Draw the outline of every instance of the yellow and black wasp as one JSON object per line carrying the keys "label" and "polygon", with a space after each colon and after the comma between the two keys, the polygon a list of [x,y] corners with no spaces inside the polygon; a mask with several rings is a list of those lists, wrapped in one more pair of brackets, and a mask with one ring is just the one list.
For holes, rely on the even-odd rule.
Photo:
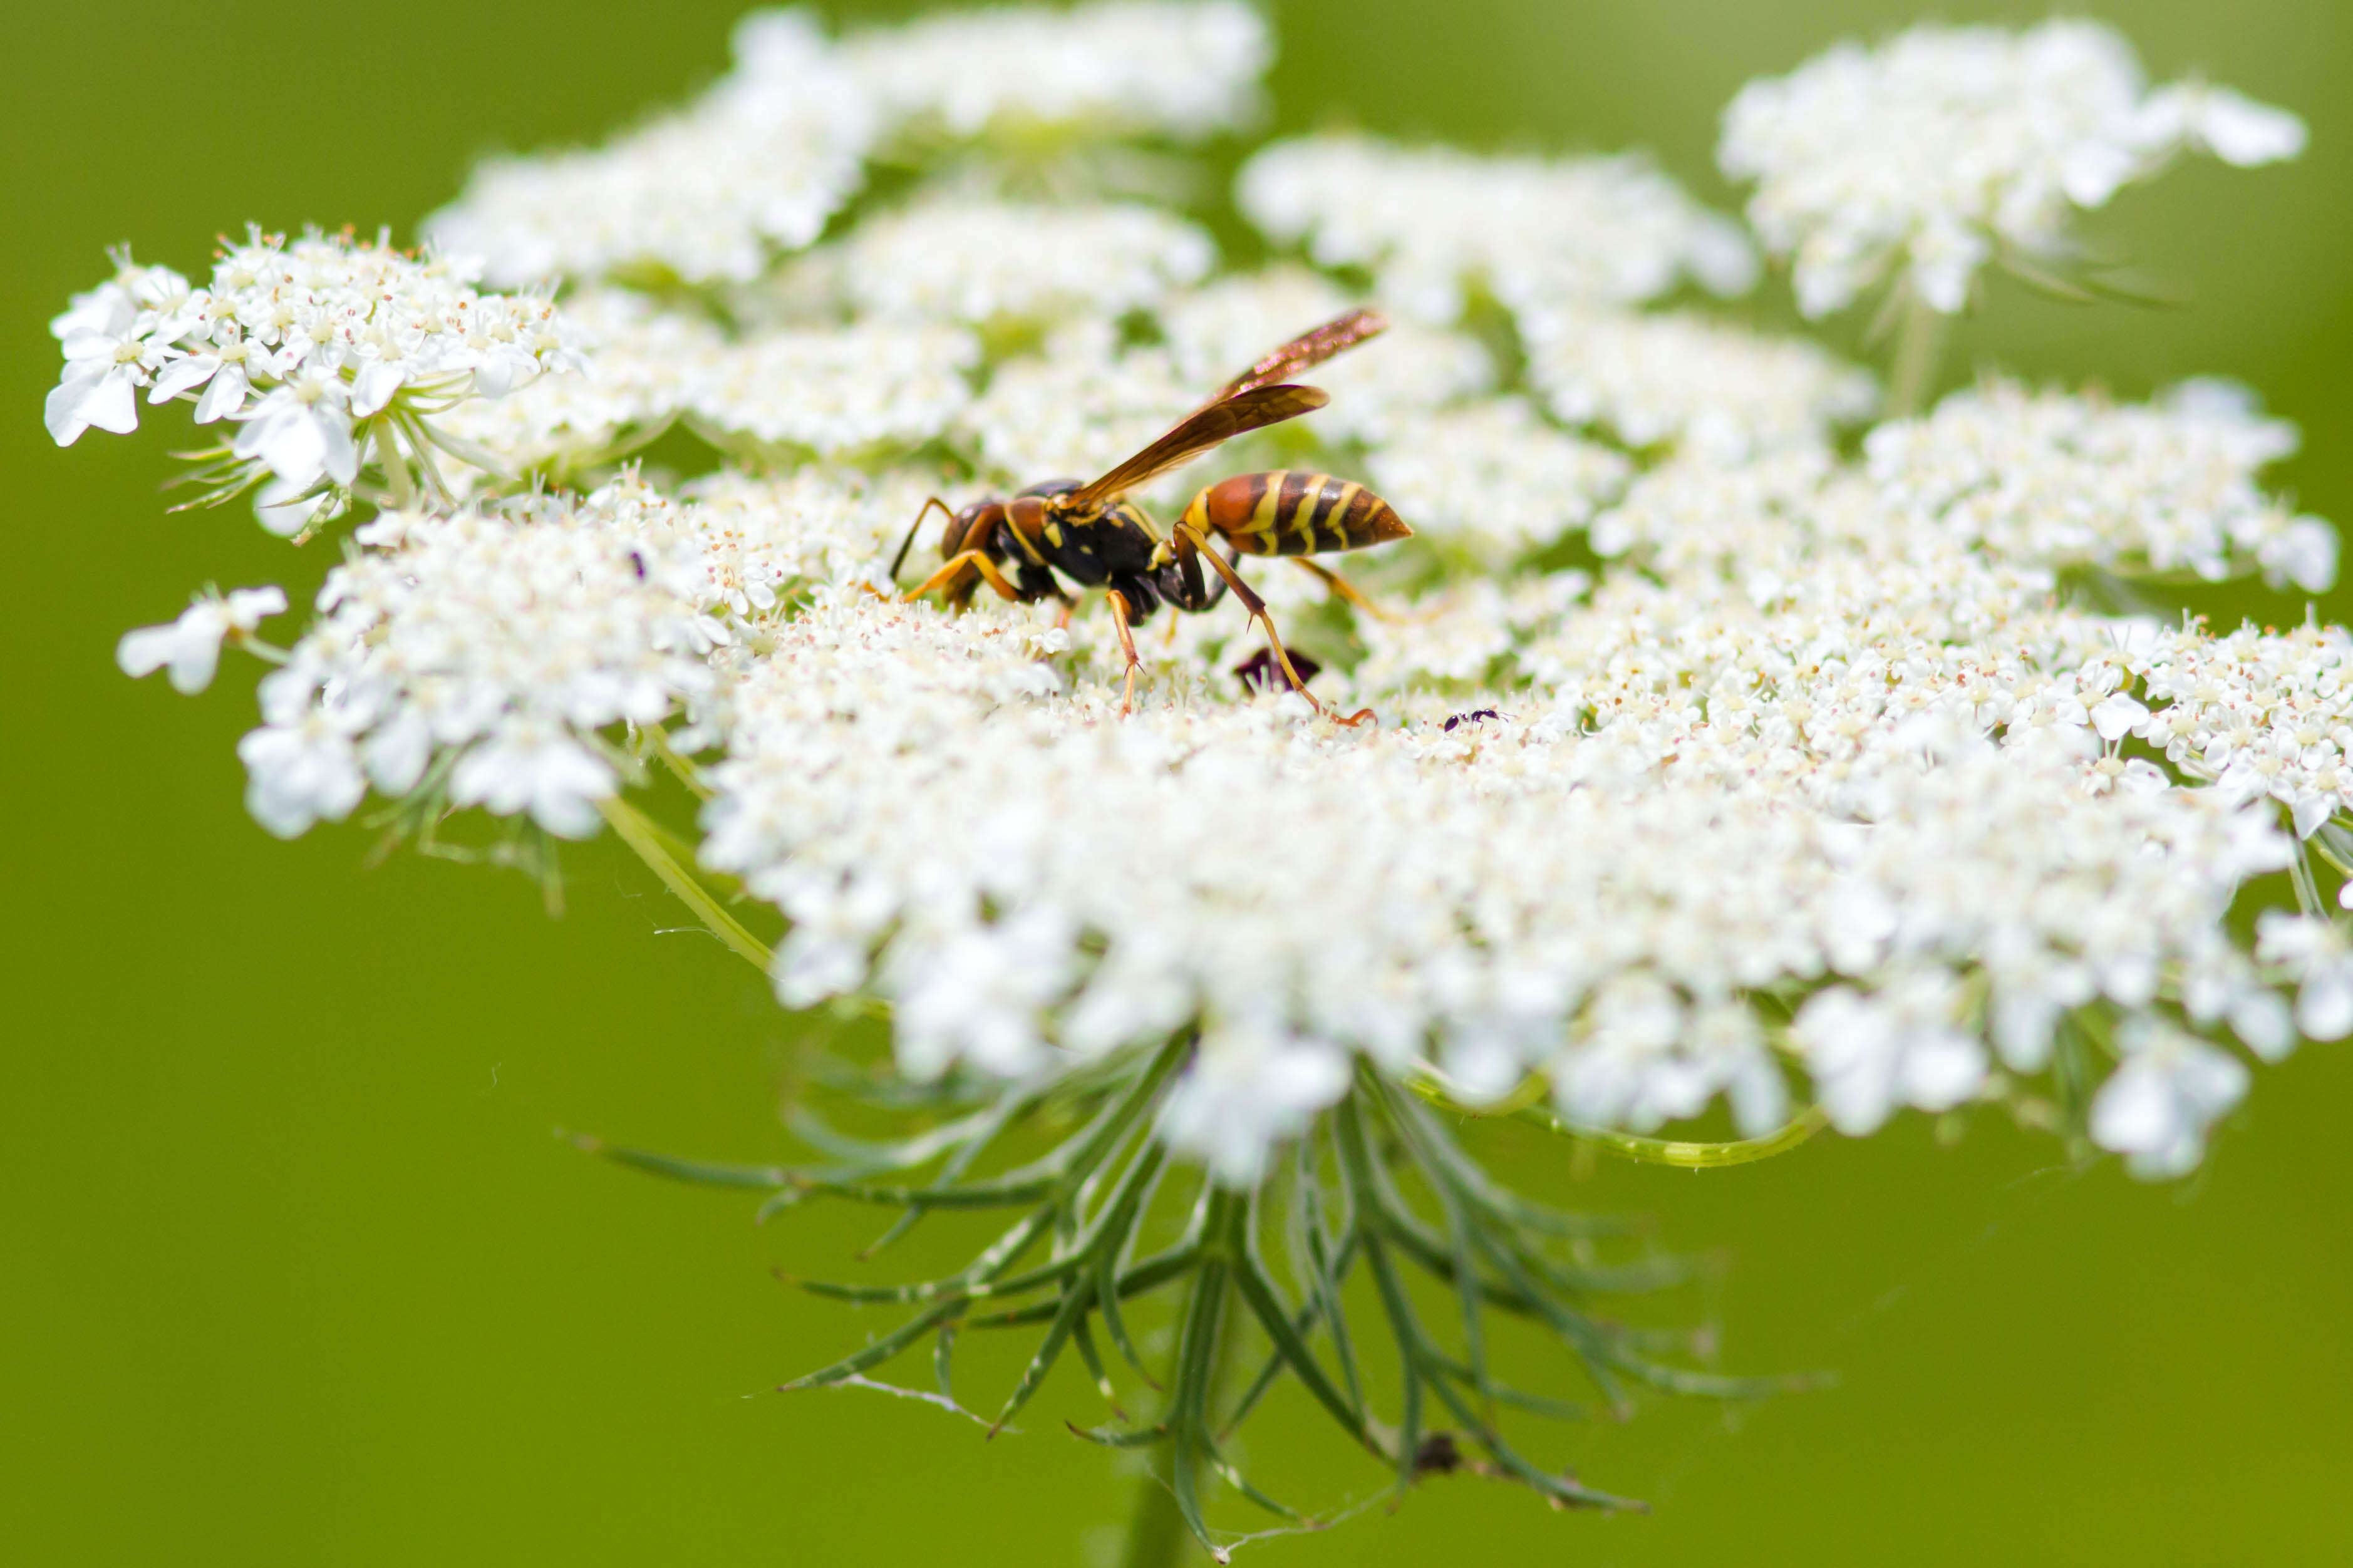
{"label": "yellow and black wasp", "polygon": [[[1144,449],[1091,482],[1060,479],[1031,486],[1010,499],[987,498],[954,512],[935,496],[919,511],[891,567],[894,580],[924,516],[934,507],[949,517],[940,542],[944,563],[904,598],[943,590],[951,603],[965,604],[983,581],[1009,602],[1068,597],[1055,574],[1083,587],[1104,586],[1127,663],[1123,710],[1132,702],[1138,660],[1131,630],[1165,602],[1176,611],[1206,612],[1229,589],[1265,631],[1275,663],[1291,687],[1324,713],[1283,646],[1263,602],[1234,569],[1240,554],[1299,557],[1356,549],[1408,536],[1413,531],[1388,503],[1359,483],[1325,474],[1278,470],[1241,475],[1208,486],[1194,497],[1166,540],[1126,493],[1235,437],[1312,412],[1329,401],[1319,388],[1287,384],[1295,375],[1386,330],[1385,319],[1359,310],[1319,326],[1271,352]],[[1301,561],[1337,592],[1361,605],[1362,595],[1324,568]],[[1200,569],[1205,558],[1220,580],[1212,592]],[[1212,542],[1226,543],[1235,555],[1221,559]],[[1354,724],[1371,716],[1368,709],[1342,721]]]}

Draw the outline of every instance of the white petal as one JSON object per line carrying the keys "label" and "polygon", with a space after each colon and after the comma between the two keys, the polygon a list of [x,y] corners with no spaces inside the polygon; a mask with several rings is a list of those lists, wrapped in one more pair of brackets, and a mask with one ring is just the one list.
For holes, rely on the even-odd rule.
{"label": "white petal", "polygon": [[117,662],[123,673],[134,679],[145,677],[171,661],[177,649],[179,638],[176,624],[137,628],[127,632],[118,641]]}
{"label": "white petal", "polygon": [[71,445],[84,429],[93,427],[112,433],[128,434],[137,429],[135,382],[123,367],[110,366],[99,372],[63,382],[49,394],[45,407],[45,424],[60,447]]}
{"label": "white petal", "polygon": [[283,589],[275,585],[264,585],[259,587],[232,590],[224,600],[224,611],[231,626],[248,632],[256,628],[261,620],[285,612],[288,603]]}
{"label": "white petal", "polygon": [[2337,1040],[2353,1033],[2353,963],[2341,960],[2319,964],[2306,976],[2301,988],[2296,1007],[2296,1024],[2305,1036],[2315,1040]]}
{"label": "white petal", "polygon": [[379,361],[366,364],[355,378],[351,399],[351,413],[359,419],[369,418],[383,409],[399,391],[406,379],[402,367]]}
{"label": "white petal", "polygon": [[2179,1134],[2179,1107],[2160,1072],[2148,1063],[2127,1062],[2114,1074],[2095,1095],[2089,1117],[2089,1130],[2095,1143],[2115,1152],[2149,1152],[2163,1148]]}
{"label": "white petal", "polygon": [[240,431],[233,448],[238,457],[257,457],[280,479],[298,489],[307,488],[324,471],[327,457],[327,440],[322,424],[303,410],[265,402],[262,411]]}
{"label": "white petal", "polygon": [[203,384],[221,368],[221,362],[211,354],[198,354],[175,359],[157,372],[148,402],[155,405],[169,401],[182,393]]}
{"label": "white petal", "polygon": [[213,375],[196,404],[194,413],[194,422],[199,424],[212,423],[241,412],[250,385],[244,366],[232,363],[224,366]]}
{"label": "white petal", "polygon": [[2306,149],[2308,132],[2302,120],[2291,112],[2255,101],[2228,88],[2204,88],[2193,123],[2197,137],[2223,162],[2242,167],[2295,159]]}
{"label": "white petal", "polygon": [[357,453],[350,425],[339,413],[322,408],[315,412],[316,424],[323,439],[324,450],[323,466],[326,472],[337,484],[347,487],[354,481],[357,469]]}
{"label": "white petal", "polygon": [[2091,710],[2089,717],[2104,741],[2113,743],[2120,740],[2148,717],[2149,709],[2121,690],[2110,696]]}
{"label": "white petal", "polygon": [[1983,1083],[1985,1066],[1983,1051],[1974,1040],[1957,1034],[1939,1032],[1907,1047],[1902,1068],[1907,1102],[1928,1110],[1948,1110],[1973,1096]]}
{"label": "white petal", "polygon": [[2334,795],[2308,792],[2298,795],[2290,805],[2294,830],[2299,838],[2308,839],[2334,816],[2338,802]]}
{"label": "white petal", "polygon": [[2228,1014],[2232,1029],[2250,1049],[2265,1061],[2278,1061],[2293,1052],[2297,1042],[2287,1003],[2280,995],[2267,989],[2248,989],[2233,1001]]}

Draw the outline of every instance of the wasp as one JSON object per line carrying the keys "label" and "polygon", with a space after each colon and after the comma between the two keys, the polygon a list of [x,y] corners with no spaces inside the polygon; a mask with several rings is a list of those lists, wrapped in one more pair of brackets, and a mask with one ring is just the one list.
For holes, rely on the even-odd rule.
{"label": "wasp", "polygon": [[[1127,493],[1236,437],[1313,412],[1329,402],[1324,392],[1289,379],[1385,330],[1388,321],[1373,311],[1357,310],[1311,330],[1267,354],[1145,447],[1091,482],[1058,479],[1029,487],[1009,499],[986,498],[955,511],[934,496],[920,510],[891,567],[894,580],[924,519],[934,507],[948,518],[940,540],[944,564],[903,597],[909,602],[938,590],[960,605],[984,583],[1007,601],[1071,600],[1057,574],[1082,587],[1103,586],[1126,662],[1122,711],[1130,710],[1139,663],[1132,631],[1165,603],[1174,611],[1207,612],[1229,590],[1264,631],[1276,666],[1318,711],[1336,718],[1307,689],[1299,666],[1314,664],[1287,653],[1266,606],[1236,570],[1240,554],[1295,557],[1358,549],[1409,536],[1412,531],[1389,505],[1362,484],[1326,474],[1281,470],[1243,474],[1208,486],[1194,496],[1166,539]],[[1303,558],[1299,562],[1347,600],[1368,608],[1362,595],[1335,574]],[[1205,559],[1219,581],[1213,591],[1202,573]],[[1372,717],[1367,709],[1340,721],[1354,724]]]}

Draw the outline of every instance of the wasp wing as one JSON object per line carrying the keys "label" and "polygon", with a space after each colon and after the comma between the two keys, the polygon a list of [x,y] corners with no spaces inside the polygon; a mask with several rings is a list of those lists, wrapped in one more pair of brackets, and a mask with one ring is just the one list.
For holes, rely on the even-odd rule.
{"label": "wasp wing", "polygon": [[1274,350],[1232,380],[1192,414],[1146,448],[1077,492],[1072,500],[1091,504],[1113,499],[1235,437],[1322,407],[1329,398],[1316,388],[1278,384],[1387,330],[1388,321],[1375,310],[1357,309],[1308,331]]}
{"label": "wasp wing", "polygon": [[1113,499],[1240,435],[1287,420],[1324,406],[1329,396],[1315,387],[1282,384],[1253,386],[1222,398],[1194,413],[1135,455],[1077,491],[1070,499],[1070,504],[1091,505]]}
{"label": "wasp wing", "polygon": [[1290,380],[1386,330],[1389,322],[1374,310],[1356,310],[1314,328],[1275,349],[1224,386],[1204,406],[1214,405],[1259,387]]}

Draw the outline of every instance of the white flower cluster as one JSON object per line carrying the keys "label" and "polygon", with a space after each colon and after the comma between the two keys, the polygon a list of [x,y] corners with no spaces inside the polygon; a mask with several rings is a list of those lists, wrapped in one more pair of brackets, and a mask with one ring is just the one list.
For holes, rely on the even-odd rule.
{"label": "white flower cluster", "polygon": [[791,917],[777,982],[791,1004],[872,985],[894,999],[902,1066],[926,1075],[957,1061],[1013,1077],[1048,1070],[1205,1021],[1205,1059],[1169,1114],[1229,1176],[1250,1180],[1274,1139],[1338,1096],[1355,1052],[1406,1074],[1429,1054],[1463,1093],[1497,1096],[1536,1071],[1577,1118],[1649,1129],[1730,1092],[1743,1127],[1762,1133],[1786,1113],[1786,1086],[1768,1047],[1782,1043],[1841,1129],[1867,1132],[1899,1105],[1947,1109],[1988,1088],[1988,1037],[2016,1071],[2045,1065],[2061,1015],[2101,997],[2138,1016],[2169,988],[2269,1050],[2285,1045],[2285,1009],[2229,942],[2220,919],[2242,879],[2284,863],[2284,840],[2218,794],[2165,787],[2089,790],[2094,762],[2068,746],[1990,742],[1966,709],[1889,702],[1876,649],[1830,677],[1788,669],[1789,691],[1749,697],[1750,714],[1662,695],[1639,713],[1535,691],[1512,699],[1530,722],[1489,717],[1359,735],[1301,724],[1296,700],[1157,709],[1116,723],[1105,687],[1061,696],[1024,618],[976,615],[957,622],[858,597],[793,620],[742,690],[705,851]]}
{"label": "white flower cluster", "polygon": [[1303,243],[1317,265],[1362,267],[1374,272],[1379,297],[1412,317],[1441,324],[1459,319],[1471,287],[1482,287],[1514,310],[1577,304],[1629,304],[1657,298],[1688,277],[1719,295],[1742,293],[1755,281],[1755,258],[1736,226],[1700,206],[1647,162],[1628,156],[1570,159],[1482,158],[1445,149],[1407,149],[1359,135],[1329,135],[1275,144],[1254,155],[1240,174],[1237,198],[1251,221],[1278,243]]}
{"label": "white flower cluster", "polygon": [[1806,342],[1764,336],[1687,312],[1651,314],[1575,310],[1524,311],[1520,321],[1531,382],[1560,418],[1571,425],[1603,424],[1629,447],[1640,448],[1672,444],[1736,458],[1758,448],[1824,441],[1834,426],[1860,422],[1877,407],[1877,391],[1872,376]]}
{"label": "white flower cluster", "polygon": [[[1198,402],[1204,389],[1179,375],[1168,353],[1149,349],[1120,352],[1113,324],[1097,320],[1073,323],[1047,340],[1043,353],[1003,364],[958,422],[959,436],[980,468],[1001,481],[1017,487],[1055,477],[1092,478],[1140,449]],[[1164,483],[1149,492],[1156,498],[1173,494],[1173,484]]]}
{"label": "white flower cluster", "polygon": [[[1357,1060],[1483,1102],[1536,1084],[1574,1121],[1649,1131],[1725,1104],[1745,1134],[1769,1133],[1803,1102],[1846,1132],[1985,1100],[2082,1133],[2151,1175],[2188,1169],[2261,1058],[2353,1032],[2353,939],[2326,913],[2321,867],[2353,875],[2353,639],[2336,627],[2230,632],[2094,613],[2068,587],[2253,573],[2314,591],[2334,577],[2334,531],[2268,497],[2260,478],[2295,436],[2214,383],[2138,405],[1989,381],[1843,451],[1832,437],[1873,409],[1873,381],[1818,349],[1692,313],[1636,310],[1687,278],[1731,290],[1751,272],[1738,236],[1640,163],[1491,159],[1327,137],[1270,148],[1240,177],[1244,207],[1312,261],[1224,277],[1200,228],[1156,207],[988,203],[942,179],[781,264],[742,204],[706,215],[746,239],[734,293],[576,294],[598,375],[522,381],[571,352],[540,303],[477,298],[433,265],[339,241],[255,252],[316,273],[371,266],[389,283],[322,336],[298,309],[264,345],[341,343],[321,374],[347,439],[396,302],[427,289],[542,325],[433,379],[394,383],[448,439],[521,472],[588,475],[586,500],[484,482],[474,504],[391,505],[359,532],[290,654],[258,642],[276,590],[242,590],[123,639],[121,664],[200,687],[226,640],[278,658],[246,755],[255,815],[281,834],[352,813],[371,786],[421,820],[470,803],[576,836],[633,776],[628,727],[660,726],[710,791],[702,855],[786,915],[773,978],[788,1005],[855,992],[888,998],[905,1070],[1048,1076],[1200,1026],[1203,1040],[1162,1118],[1161,1135],[1239,1183],[1347,1089]],[[1381,607],[1367,614],[1280,561],[1240,559],[1333,710],[1374,709],[1379,722],[1344,728],[1265,679],[1264,636],[1238,601],[1144,625],[1137,701],[1101,605],[900,605],[886,590],[891,552],[923,507],[1112,468],[1273,345],[1357,302],[1333,270],[1363,269],[1409,320],[1312,373],[1332,406],[1219,451],[1219,473],[1312,466],[1373,484],[1422,537],[1339,562]],[[758,22],[731,92],[817,105],[839,89],[884,95],[907,149],[1054,119],[1178,136],[1231,123],[1265,54],[1257,19],[1233,7],[1119,6],[1077,14],[1069,97],[1042,110],[1011,61],[1042,23],[1028,14],[956,18],[827,46],[799,22]],[[93,375],[160,386],[196,341],[210,300],[164,273],[132,269],[59,323]],[[719,466],[672,492],[613,460],[675,423],[704,438]],[[2302,907],[2241,941],[2247,882],[2285,868]],[[1176,84],[1157,100],[1107,64],[1165,35]],[[2018,142],[1999,115],[1923,180],[1978,153],[2010,170]],[[2057,50],[2055,71],[2106,35],[2063,27],[1992,54]],[[625,142],[647,184],[694,143]],[[1198,478],[1176,474],[1137,498],[1160,510]],[[1600,569],[1560,571],[1581,529]],[[512,396],[442,409],[506,376]],[[93,380],[69,408],[116,411]]]}
{"label": "white flower cluster", "polygon": [[1238,0],[1175,5],[1162,0],[1113,0],[1071,10],[997,6],[851,36],[840,50],[852,75],[894,127],[961,140],[993,134],[1014,139],[1044,135],[1166,136],[1189,141],[1240,126],[1259,107],[1259,80],[1272,58],[1272,41],[1258,11]]}
{"label": "white flower cluster", "polygon": [[226,247],[204,288],[163,267],[138,267],[121,255],[116,278],[83,295],[50,324],[65,355],[61,383],[47,397],[47,426],[60,446],[93,427],[121,434],[136,429],[139,393],[151,404],[193,400],[197,424],[228,423],[231,492],[267,479],[256,500],[264,524],[292,535],[350,496],[372,439],[394,485],[407,483],[411,465],[438,479],[437,416],[470,398],[498,398],[547,373],[580,367],[572,331],[547,300],[476,292],[465,268],[438,255],[415,256],[351,236],[310,234],[292,242],[255,229],[244,244]]}
{"label": "white flower cluster", "polygon": [[508,285],[655,270],[691,282],[750,279],[765,270],[770,247],[805,247],[863,183],[863,161],[877,131],[874,110],[810,19],[796,12],[761,12],[747,17],[735,30],[735,68],[695,105],[653,121],[600,149],[491,160],[477,170],[462,197],[427,220],[427,230],[448,249],[482,257],[491,279]]}
{"label": "white flower cluster", "polygon": [[1506,397],[1429,415],[1410,437],[1387,446],[1373,457],[1369,471],[1380,492],[1432,542],[1460,542],[1490,566],[1505,564],[1527,550],[1552,544],[1571,529],[1585,526],[1599,505],[1617,497],[1631,473],[1631,462],[1619,452],[1551,429],[1525,401]]}
{"label": "white flower cluster", "polygon": [[[862,33],[836,45],[800,10],[754,12],[736,27],[733,69],[697,100],[595,149],[491,160],[478,169],[462,197],[427,220],[427,232],[448,249],[483,258],[491,279],[506,286],[566,278],[678,279],[691,284],[746,283],[766,272],[773,254],[809,247],[864,183],[866,159],[892,136],[973,138],[989,132],[1018,142],[1049,132],[1074,139],[1166,135],[1190,141],[1248,119],[1271,48],[1261,19],[1236,0],[1167,5],[1114,1],[1073,11],[1005,8]],[[1018,235],[986,255],[1000,272],[1051,261],[1051,237]],[[899,282],[898,268],[853,272]],[[860,232],[872,244],[889,243],[880,227]]]}
{"label": "white flower cluster", "polygon": [[2332,816],[2353,811],[2353,641],[2342,628],[2310,626],[2285,636],[2243,628],[2220,639],[2170,638],[2155,653],[2145,679],[2153,710],[2123,698],[2101,718],[2154,747],[2188,777],[2214,780],[2222,793],[2244,799],[2270,797],[2284,806],[2299,837],[2331,832],[2330,852],[2344,860],[2353,841],[2335,842]]}
{"label": "white flower cluster", "polygon": [[349,815],[372,785],[389,797],[427,788],[502,816],[523,813],[554,835],[585,837],[599,824],[596,802],[616,793],[621,779],[596,731],[620,721],[656,723],[710,689],[704,655],[728,634],[697,605],[709,595],[709,574],[688,536],[667,538],[644,514],[667,508],[623,482],[573,508],[549,500],[514,502],[497,511],[387,512],[358,531],[364,549],[330,574],[318,597],[319,617],[260,688],[264,724],[238,744],[250,773],[248,805],[263,826],[285,837]]}
{"label": "white flower cluster", "polygon": [[1080,314],[1117,316],[1202,278],[1215,262],[1215,247],[1198,227],[1161,210],[1134,205],[1060,207],[965,200],[924,201],[867,222],[845,242],[838,259],[844,292],[857,310],[873,317],[984,323],[999,319],[1050,321]]}
{"label": "white flower cluster", "polygon": [[1810,317],[1835,311],[1880,281],[1899,282],[1937,312],[1960,311],[1978,268],[2007,251],[2040,265],[2067,258],[2067,224],[2075,209],[2101,207],[2122,187],[2151,176],[2184,150],[2204,150],[2242,167],[2295,157],[2306,142],[2301,121],[2228,89],[2190,81],[2149,90],[2130,45],[2105,25],[2057,19],[2021,33],[1989,27],[1915,27],[1874,48],[1841,44],[1785,77],[1749,82],[1725,110],[1718,157],[1726,174],[1756,184],[1747,216],[1770,252],[1793,258],[1798,301]]}
{"label": "white flower cluster", "polygon": [[716,326],[696,316],[659,309],[644,296],[615,289],[592,288],[567,294],[563,312],[593,365],[593,374],[542,378],[501,399],[464,402],[439,417],[440,428],[494,457],[512,473],[547,469],[565,473],[606,458],[622,446],[654,437],[697,404],[697,395],[728,356],[731,344]]}
{"label": "white flower cluster", "polygon": [[1947,398],[1929,418],[1883,425],[1867,438],[1868,471],[1894,507],[1921,509],[1962,537],[2008,559],[2217,580],[2256,570],[2275,588],[2290,583],[2309,593],[2325,592],[2336,578],[2337,540],[2333,528],[2317,519],[2294,516],[2261,491],[2255,479],[2259,469],[2293,453],[2298,442],[2293,426],[2257,416],[2243,390],[2212,381],[2184,384],[2153,405],[2114,406],[2094,399],[1996,382]]}
{"label": "white flower cluster", "polygon": [[717,446],[749,451],[781,449],[833,457],[915,447],[944,434],[971,400],[970,373],[979,364],[979,344],[968,331],[945,324],[887,321],[761,331],[733,339],[697,316],[653,310],[639,298],[599,289],[583,297],[584,336],[594,345],[595,375],[534,385],[497,403],[467,405],[442,420],[443,427],[515,472],[542,469],[566,474],[618,457],[683,418]]}
{"label": "white flower cluster", "polygon": [[966,331],[943,325],[874,323],[841,329],[776,331],[725,347],[711,357],[691,392],[689,408],[713,430],[763,444],[802,448],[830,457],[880,447],[913,447],[943,432],[972,395],[965,374],[977,363],[977,346]]}

